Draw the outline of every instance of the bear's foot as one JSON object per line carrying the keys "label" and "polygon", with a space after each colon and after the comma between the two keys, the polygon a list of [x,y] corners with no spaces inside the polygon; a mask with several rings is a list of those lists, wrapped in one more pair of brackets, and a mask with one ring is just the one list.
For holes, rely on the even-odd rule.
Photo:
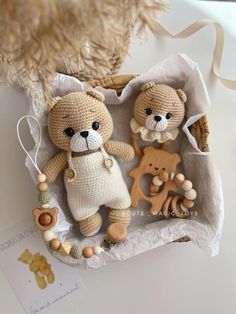
{"label": "bear's foot", "polygon": [[98,212],[89,217],[84,220],[80,221],[79,224],[80,231],[83,236],[92,236],[98,233],[98,232],[101,227],[102,223],[102,218],[101,216]]}
{"label": "bear's foot", "polygon": [[110,209],[110,211],[108,217],[110,223],[120,223],[125,225],[129,225],[131,220],[131,212],[129,208],[125,208],[127,209]]}

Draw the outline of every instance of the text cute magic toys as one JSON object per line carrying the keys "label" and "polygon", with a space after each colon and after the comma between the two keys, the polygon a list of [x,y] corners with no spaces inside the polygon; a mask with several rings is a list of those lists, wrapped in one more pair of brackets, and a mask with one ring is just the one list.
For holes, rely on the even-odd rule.
{"label": "text cute magic toys", "polygon": [[[140,157],[139,166],[131,170],[129,174],[133,179],[133,184],[131,190],[132,207],[138,207],[139,201],[144,200],[151,204],[148,212],[152,215],[157,215],[161,213],[164,217],[171,217],[186,218],[189,214],[189,209],[194,206],[194,201],[197,196],[197,192],[193,189],[193,185],[191,181],[186,179],[183,173],[176,174],[176,167],[181,161],[180,155],[173,153],[167,151],[171,142],[175,140],[179,133],[179,128],[185,116],[185,105],[187,101],[187,97],[184,91],[180,89],[175,89],[170,86],[162,84],[157,84],[153,82],[148,82],[141,86],[140,92],[134,104],[133,117],[130,122],[132,144],[136,153]],[[152,175],[152,182],[150,186],[149,195],[146,195],[141,188],[141,178],[147,174]],[[143,148],[138,144],[140,139],[145,142],[154,144]],[[183,194],[177,193],[181,186]],[[161,148],[155,148],[157,142]]]}
{"label": "text cute magic toys", "polygon": [[[89,258],[94,254],[98,255],[117,243],[123,242],[127,236],[127,228],[131,219],[131,199],[119,166],[113,155],[118,156],[128,161],[133,159],[134,151],[131,145],[121,142],[110,140],[113,130],[113,124],[112,119],[104,103],[104,96],[96,91],[90,90],[85,92],[76,92],[60,97],[55,97],[51,102],[48,115],[48,129],[51,140],[60,150],[56,155],[47,162],[38,176],[38,186],[40,207],[34,209],[35,224],[43,231],[43,237],[51,249],[58,252],[63,256],[69,255],[73,258],[78,259],[82,257]],[[102,218],[98,211],[103,204],[110,209],[108,217],[110,225],[107,229],[106,237],[103,243],[92,247],[88,246],[82,248],[79,244],[66,241],[62,242],[57,238],[52,229],[56,225],[57,208],[50,208],[49,204],[51,196],[48,190],[48,182],[53,183],[62,171],[64,171],[64,181],[67,193],[67,199],[69,207],[74,219],[79,222],[80,233],[86,237],[95,235],[99,230],[102,224]]]}

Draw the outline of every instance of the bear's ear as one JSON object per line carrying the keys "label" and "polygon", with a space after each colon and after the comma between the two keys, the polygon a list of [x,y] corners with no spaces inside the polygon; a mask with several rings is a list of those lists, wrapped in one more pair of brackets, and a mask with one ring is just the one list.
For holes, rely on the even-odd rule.
{"label": "bear's ear", "polygon": [[172,156],[173,163],[176,165],[180,163],[181,162],[181,158],[180,157],[177,153],[173,153]]}
{"label": "bear's ear", "polygon": [[143,92],[155,86],[156,84],[153,82],[148,82],[144,84],[143,84],[140,89],[142,92]]}
{"label": "bear's ear", "polygon": [[176,92],[183,103],[186,103],[187,99],[187,97],[184,91],[180,89],[177,89]]}
{"label": "bear's ear", "polygon": [[149,154],[155,150],[155,148],[151,146],[148,146],[143,149],[144,154]]}
{"label": "bear's ear", "polygon": [[54,99],[53,97],[51,101],[47,106],[47,111],[50,112],[59,101],[61,98],[62,97],[54,97]]}
{"label": "bear's ear", "polygon": [[92,97],[97,99],[98,100],[102,102],[104,102],[105,98],[103,94],[97,91],[93,90],[90,90],[86,91],[86,94]]}

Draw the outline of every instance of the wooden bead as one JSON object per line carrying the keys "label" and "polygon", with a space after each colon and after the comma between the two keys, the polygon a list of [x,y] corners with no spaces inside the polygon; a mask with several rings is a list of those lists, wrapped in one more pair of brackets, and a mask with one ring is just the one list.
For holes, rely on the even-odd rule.
{"label": "wooden bead", "polygon": [[46,213],[44,213],[39,216],[39,221],[40,225],[45,226],[51,225],[50,224],[52,220],[52,217],[48,214]]}
{"label": "wooden bead", "polygon": [[152,180],[153,185],[158,186],[160,186],[164,183],[160,180],[159,176],[154,176]]}
{"label": "wooden bead", "polygon": [[194,201],[186,199],[184,199],[183,201],[183,205],[185,208],[189,208],[188,209],[193,207],[194,205]]}
{"label": "wooden bead", "polygon": [[168,172],[164,171],[160,173],[159,177],[161,181],[166,182],[169,180],[169,176]]}
{"label": "wooden bead", "polygon": [[193,185],[191,181],[190,180],[186,180],[182,183],[182,187],[184,191],[188,191],[192,189]]}
{"label": "wooden bead", "polygon": [[61,244],[61,242],[57,239],[53,239],[49,242],[49,246],[51,250],[55,251],[59,249]]}
{"label": "wooden bead", "polygon": [[93,256],[93,249],[90,247],[85,247],[83,250],[83,255],[85,258],[89,258]]}
{"label": "wooden bead", "polygon": [[43,192],[47,191],[48,188],[48,184],[45,182],[40,182],[37,186],[38,191]]}
{"label": "wooden bead", "polygon": [[197,192],[193,189],[190,190],[185,192],[185,194],[184,194],[186,199],[191,200],[195,200],[197,196]]}
{"label": "wooden bead", "polygon": [[38,182],[45,182],[46,180],[47,179],[45,174],[42,173],[37,176]]}
{"label": "wooden bead", "polygon": [[43,239],[47,242],[50,242],[53,238],[54,240],[54,232],[51,230],[46,230],[48,231],[44,231],[43,235]]}
{"label": "wooden bead", "polygon": [[175,178],[175,182],[178,184],[182,184],[184,182],[185,178],[186,177],[182,174],[180,173],[176,175]]}
{"label": "wooden bead", "polygon": [[71,245],[69,242],[65,242],[61,243],[61,245],[59,249],[59,252],[61,256],[66,256],[70,255],[70,251],[72,246]]}
{"label": "wooden bead", "polygon": [[101,247],[99,246],[94,246],[93,249],[93,254],[98,255],[100,255],[102,252],[103,251]]}
{"label": "wooden bead", "polygon": [[107,232],[107,236],[108,240],[109,240],[115,243],[119,243],[125,241],[125,240],[127,236],[127,228],[123,224],[117,223],[113,223],[108,227]]}

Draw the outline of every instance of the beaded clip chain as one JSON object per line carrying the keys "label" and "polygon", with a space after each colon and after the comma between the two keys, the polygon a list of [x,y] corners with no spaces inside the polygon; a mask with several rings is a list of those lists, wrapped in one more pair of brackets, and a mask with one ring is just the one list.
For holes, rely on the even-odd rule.
{"label": "beaded clip chain", "polygon": [[[98,245],[91,247],[84,247],[83,250],[79,244],[72,244],[67,241],[62,242],[57,238],[52,229],[57,223],[57,219],[58,209],[54,207],[50,207],[51,193],[49,190],[46,174],[42,173],[38,166],[37,161],[38,154],[41,143],[42,137],[42,130],[40,125],[38,121],[34,116],[26,115],[19,119],[16,127],[18,140],[22,148],[34,166],[38,173],[37,180],[38,181],[37,188],[39,192],[38,198],[40,206],[34,209],[33,210],[34,220],[35,224],[43,233],[43,239],[49,246],[52,251],[58,251],[61,256],[70,256],[74,259],[79,259],[83,256],[85,258],[89,258],[95,255],[100,255],[104,251],[109,250],[112,246],[116,244],[109,239],[109,227],[108,229],[107,236],[102,245]],[[32,158],[22,142],[19,131],[20,125],[25,118],[28,119],[32,119],[36,122],[39,129],[39,139],[36,145],[36,150],[34,159]]]}

